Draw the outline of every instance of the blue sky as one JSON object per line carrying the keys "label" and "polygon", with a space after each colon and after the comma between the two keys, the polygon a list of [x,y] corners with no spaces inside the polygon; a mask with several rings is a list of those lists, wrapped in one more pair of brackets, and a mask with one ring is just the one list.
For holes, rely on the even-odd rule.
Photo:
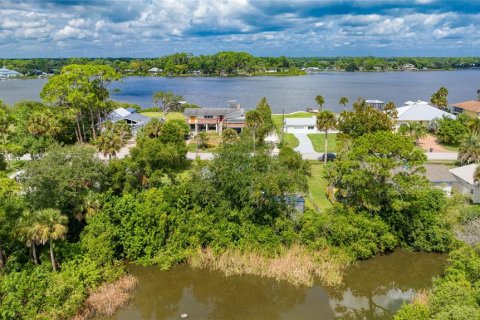
{"label": "blue sky", "polygon": [[255,55],[270,56],[337,56],[341,55],[408,56],[478,56],[480,45],[480,0],[465,1],[461,0],[440,1],[430,0],[373,0],[355,1],[327,0],[309,1],[281,0],[277,1],[233,0],[133,0],[129,1],[99,0],[32,0],[28,1],[0,0],[0,58],[52,57],[155,57],[182,51],[198,54],[209,54],[225,50],[246,51]]}

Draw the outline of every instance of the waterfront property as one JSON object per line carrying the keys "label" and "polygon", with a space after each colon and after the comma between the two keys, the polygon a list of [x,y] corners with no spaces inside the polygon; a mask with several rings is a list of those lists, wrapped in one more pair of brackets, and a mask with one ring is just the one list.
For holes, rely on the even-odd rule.
{"label": "waterfront property", "polygon": [[380,100],[365,100],[366,104],[370,106],[378,109],[383,110],[384,106],[385,106],[385,102]]}
{"label": "waterfront property", "polygon": [[151,118],[144,115],[140,114],[133,108],[127,108],[129,109],[121,108],[117,108],[109,113],[105,119],[114,123],[121,121],[126,122],[131,128],[133,133],[137,132],[139,129],[149,122]]}
{"label": "waterfront property", "polygon": [[154,67],[146,71],[150,74],[155,74],[162,73],[163,71],[163,70],[156,67]]}
{"label": "waterfront property", "polygon": [[1,68],[0,69],[0,79],[14,78],[17,77],[21,76],[22,74],[14,70],[10,70],[4,66]]}
{"label": "waterfront property", "polygon": [[479,185],[474,179],[474,175],[477,168],[479,164],[472,164],[464,166],[453,168],[448,171],[455,177],[456,181],[453,185],[453,189],[458,192],[465,195],[470,195],[473,203],[480,203],[480,190]]}
{"label": "waterfront property", "polygon": [[417,122],[426,125],[430,124],[433,120],[437,119],[441,119],[444,117],[452,118],[456,118],[456,116],[452,114],[439,109],[431,105],[425,101],[418,100],[414,102],[410,101],[405,102],[404,106],[397,108],[398,116],[397,121],[397,125],[399,128],[402,124],[406,124],[412,122]]}
{"label": "waterfront property", "polygon": [[316,118],[317,117],[314,116],[307,118],[285,118],[284,123],[284,132],[289,133],[315,133],[319,132],[316,126]]}
{"label": "waterfront property", "polygon": [[448,166],[444,165],[427,164],[423,166],[426,168],[425,176],[433,186],[443,191],[447,197],[451,197],[452,188],[453,184],[457,181],[450,171]]}
{"label": "waterfront property", "polygon": [[224,129],[230,128],[236,130],[237,132],[241,132],[245,124],[245,118],[244,109],[239,107],[240,105],[232,101],[230,108],[186,108],[184,111],[184,117],[186,122],[190,127],[193,132],[197,133],[202,131],[209,132],[213,131],[221,134]]}
{"label": "waterfront property", "polygon": [[453,113],[457,115],[460,114],[464,114],[472,118],[476,118],[480,117],[480,91],[477,91],[477,100],[471,100],[452,104],[450,108]]}

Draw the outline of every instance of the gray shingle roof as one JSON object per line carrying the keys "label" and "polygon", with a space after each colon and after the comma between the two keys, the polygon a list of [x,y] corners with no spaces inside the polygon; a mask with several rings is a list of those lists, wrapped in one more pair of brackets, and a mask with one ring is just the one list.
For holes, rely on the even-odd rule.
{"label": "gray shingle roof", "polygon": [[118,119],[115,119],[115,123],[117,121],[124,120],[128,120],[136,122],[138,124],[144,124],[149,122],[151,118],[148,117],[137,113],[132,113],[134,114],[127,115]]}
{"label": "gray shingle roof", "polygon": [[445,183],[450,182],[454,182],[456,181],[455,177],[449,172],[450,167],[443,165],[425,164],[424,166],[426,170],[426,171],[425,175],[430,182],[438,183],[445,182]]}

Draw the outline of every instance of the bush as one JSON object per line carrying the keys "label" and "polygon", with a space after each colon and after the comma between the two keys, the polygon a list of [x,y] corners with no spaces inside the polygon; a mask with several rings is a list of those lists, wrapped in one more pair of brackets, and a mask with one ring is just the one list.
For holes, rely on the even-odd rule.
{"label": "bush", "polygon": [[332,214],[321,214],[311,211],[306,212],[301,219],[301,225],[300,238],[302,242],[312,247],[317,247],[325,245],[325,240],[328,245],[342,248],[351,253],[354,258],[367,258],[384,251],[394,249],[397,244],[397,239],[390,229],[389,226],[378,217],[370,217],[366,215],[354,213],[350,211],[344,211],[344,209],[336,208],[336,212]]}
{"label": "bush", "polygon": [[402,306],[402,307],[395,315],[394,319],[397,320],[426,320],[430,319],[428,306],[418,303],[411,303],[413,304],[409,304]]}
{"label": "bush", "polygon": [[439,121],[439,127],[437,132],[437,136],[440,142],[450,145],[459,145],[464,139],[468,129],[457,120],[445,117]]}

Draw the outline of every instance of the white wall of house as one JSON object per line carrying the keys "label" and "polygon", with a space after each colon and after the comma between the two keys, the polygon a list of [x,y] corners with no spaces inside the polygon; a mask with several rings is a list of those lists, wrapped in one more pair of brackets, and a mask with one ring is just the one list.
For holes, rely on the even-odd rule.
{"label": "white wall of house", "polygon": [[457,181],[453,185],[453,190],[460,193],[465,195],[469,195],[471,198],[473,203],[480,203],[480,189],[478,185],[473,185],[457,177],[456,176]]}
{"label": "white wall of house", "polygon": [[285,128],[285,132],[288,133],[317,133],[319,132],[316,127],[317,126],[299,125],[286,125]]}

